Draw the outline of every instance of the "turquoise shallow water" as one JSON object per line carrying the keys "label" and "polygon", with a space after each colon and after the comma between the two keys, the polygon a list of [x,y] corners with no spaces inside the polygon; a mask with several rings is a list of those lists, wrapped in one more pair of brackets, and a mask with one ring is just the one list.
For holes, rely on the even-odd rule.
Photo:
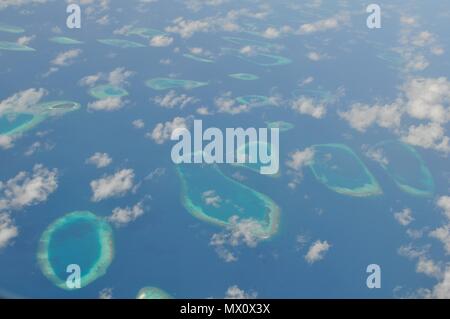
{"label": "turquoise shallow water", "polygon": [[19,114],[12,116],[8,116],[6,115],[0,118],[0,134],[6,134],[11,131],[18,129],[20,127],[29,123],[33,120],[34,116],[31,114]]}
{"label": "turquoise shallow water", "polygon": [[411,146],[398,141],[385,141],[376,145],[373,149],[379,151],[385,162],[381,164],[387,173],[395,182],[401,190],[412,195],[423,196],[432,196],[435,188],[434,181],[430,171],[423,160],[419,153]]}

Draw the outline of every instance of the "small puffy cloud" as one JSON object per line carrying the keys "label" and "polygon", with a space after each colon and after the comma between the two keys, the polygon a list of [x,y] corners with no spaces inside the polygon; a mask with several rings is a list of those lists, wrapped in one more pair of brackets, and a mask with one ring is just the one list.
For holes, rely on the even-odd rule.
{"label": "small puffy cloud", "polygon": [[384,128],[396,128],[400,126],[403,113],[402,105],[400,100],[398,100],[391,104],[376,104],[372,106],[358,103],[351,105],[349,110],[344,112],[339,112],[339,115],[348,122],[351,127],[361,132],[365,132],[370,127],[375,124]]}
{"label": "small puffy cloud", "polygon": [[437,228],[430,232],[429,235],[434,238],[438,240],[443,244],[445,251],[447,255],[450,255],[450,224],[448,224]]}
{"label": "small puffy cloud", "polygon": [[178,17],[173,21],[173,25],[166,27],[165,31],[167,32],[179,34],[182,38],[188,38],[192,37],[195,33],[202,32],[208,32],[212,27],[211,21],[205,20],[186,20],[182,17]]}
{"label": "small puffy cloud", "polygon": [[164,123],[158,123],[155,127],[152,132],[146,134],[146,136],[154,141],[158,144],[162,144],[169,140],[172,134],[175,129],[180,129],[187,128],[187,119],[180,117],[175,117],[172,121],[168,121]]}
{"label": "small puffy cloud", "polygon": [[93,194],[91,200],[97,202],[113,197],[117,197],[125,195],[129,191],[133,188],[134,180],[135,175],[133,169],[124,169],[112,175],[101,178],[97,180],[93,180],[90,184]]}
{"label": "small puffy cloud", "polygon": [[411,209],[407,208],[399,212],[395,212],[394,215],[394,217],[400,225],[404,226],[408,226],[410,223],[414,221],[414,218],[413,218]]}
{"label": "small puffy cloud", "polygon": [[18,233],[18,228],[16,227],[8,214],[4,213],[0,213],[0,249],[1,249],[7,246],[11,241],[13,239],[18,236],[19,232]]}
{"label": "small puffy cloud", "polygon": [[107,219],[118,227],[124,226],[135,220],[144,214],[143,202],[139,202],[139,203],[133,206],[134,207],[119,208],[119,207],[114,209],[111,216],[107,217],[109,218]]}
{"label": "small puffy cloud", "polygon": [[306,255],[305,254],[305,259],[308,263],[312,264],[323,259],[326,253],[330,248],[332,246],[326,241],[322,241],[318,240],[312,244],[309,249]]}
{"label": "small puffy cloud", "polygon": [[313,161],[314,157],[314,150],[311,148],[306,148],[306,149],[302,151],[298,150],[294,152],[289,155],[289,158],[286,164],[289,168],[296,171],[300,171],[303,167],[309,164]]}
{"label": "small puffy cloud", "polygon": [[4,149],[5,150],[10,148],[13,147],[13,137],[5,135],[0,135],[0,149]]}
{"label": "small puffy cloud", "polygon": [[145,127],[145,122],[141,119],[137,119],[132,122],[133,127],[137,129],[141,129]]}
{"label": "small puffy cloud", "polygon": [[203,192],[202,195],[202,199],[205,205],[210,206],[212,206],[216,208],[220,207],[222,200],[220,196],[218,196],[214,190],[208,190],[210,191]]}
{"label": "small puffy cloud", "polygon": [[217,108],[219,113],[226,113],[231,115],[235,115],[246,112],[249,112],[251,108],[248,104],[240,104],[236,102],[236,100],[231,97],[231,92],[228,92],[222,96],[215,99],[214,103]]}
{"label": "small puffy cloud", "polygon": [[317,52],[313,51],[307,54],[307,58],[312,61],[316,62],[322,60],[324,56]]}
{"label": "small puffy cloud", "polygon": [[416,126],[414,125],[410,126],[407,133],[403,135],[401,139],[406,143],[416,146],[422,147],[426,149],[433,149],[445,153],[450,153],[450,138],[445,135],[445,130],[440,124],[436,123],[430,123],[428,124],[421,124]]}
{"label": "small puffy cloud", "polygon": [[127,82],[128,78],[129,78],[134,75],[134,72],[126,69],[123,67],[119,67],[110,72],[107,78],[109,84],[113,85],[114,86],[119,86],[119,87],[123,86],[128,83]]}
{"label": "small puffy cloud", "polygon": [[164,35],[158,35],[153,37],[152,37],[150,41],[150,46],[155,47],[165,47],[170,46],[173,42],[174,39],[172,37]]}
{"label": "small puffy cloud", "polygon": [[437,201],[437,206],[442,209],[449,220],[450,220],[450,196],[441,196]]}
{"label": "small puffy cloud", "polygon": [[313,161],[314,157],[314,151],[312,148],[308,148],[302,151],[298,150],[290,154],[288,160],[286,161],[286,165],[289,169],[288,173],[292,178],[288,185],[290,189],[295,189],[301,182],[303,178],[303,168],[308,165]]}
{"label": "small puffy cloud", "polygon": [[21,45],[25,45],[26,46],[30,44],[32,40],[36,39],[35,38],[34,34],[33,36],[23,36],[19,38],[18,38],[16,42]]}
{"label": "small puffy cloud", "polygon": [[282,33],[277,29],[273,27],[268,27],[262,34],[263,37],[270,39],[275,39],[279,37]]}
{"label": "small puffy cloud", "polygon": [[387,165],[389,164],[389,160],[386,156],[381,148],[369,148],[365,151],[365,155],[372,160],[382,165],[388,166]]}
{"label": "small puffy cloud", "polygon": [[112,299],[113,297],[113,289],[111,288],[103,288],[99,293],[99,299]]}
{"label": "small puffy cloud", "polygon": [[51,61],[52,64],[58,66],[67,66],[73,63],[73,60],[79,56],[82,52],[82,50],[78,49],[74,49],[72,50],[66,51],[58,54],[55,58],[55,59]]}
{"label": "small puffy cloud", "polygon": [[225,299],[254,299],[257,297],[257,293],[253,292],[248,293],[241,289],[236,285],[235,285],[228,288],[225,295]]}
{"label": "small puffy cloud", "polygon": [[115,111],[120,109],[124,107],[126,103],[121,97],[108,97],[108,98],[97,100],[88,104],[88,108],[89,110],[98,111]]}
{"label": "small puffy cloud", "polygon": [[268,238],[263,231],[263,226],[257,221],[251,218],[240,220],[238,216],[230,217],[229,223],[223,232],[214,234],[211,238],[210,245],[214,247],[219,257],[228,262],[232,262],[237,261],[237,257],[228,248],[236,247],[243,244],[250,248],[256,247],[258,243]]}
{"label": "small puffy cloud", "polygon": [[89,75],[82,78],[79,82],[80,85],[82,86],[86,86],[91,87],[96,85],[102,78],[102,73],[98,73],[94,75]]}
{"label": "small puffy cloud", "polygon": [[32,107],[38,103],[39,103],[42,98],[47,94],[47,91],[41,88],[39,89],[31,88],[26,90],[18,92],[11,96],[0,102],[0,117],[7,113],[14,112],[21,113],[23,112],[28,113],[32,112]]}
{"label": "small puffy cloud", "polygon": [[309,23],[301,25],[298,31],[299,34],[309,34],[331,30],[334,30],[340,28],[340,26],[348,20],[348,16],[344,14],[340,14],[330,18],[321,20],[311,23]]}
{"label": "small puffy cloud", "polygon": [[103,153],[97,152],[89,158],[86,161],[87,164],[95,165],[98,168],[103,168],[108,166],[112,163],[112,159],[107,153]]}
{"label": "small puffy cloud", "polygon": [[5,182],[0,182],[0,211],[5,210],[17,210],[46,201],[49,195],[53,193],[57,188],[58,184],[58,170],[56,169],[50,170],[39,164],[34,166],[32,173],[22,171],[13,178]]}
{"label": "small puffy cloud", "polygon": [[19,7],[24,5],[39,4],[43,4],[47,2],[49,0],[2,0],[0,3],[0,10],[7,9],[5,8],[12,7]]}
{"label": "small puffy cloud", "polygon": [[174,90],[170,90],[165,96],[159,96],[155,97],[153,101],[162,107],[167,108],[174,108],[176,107],[183,108],[190,104],[196,103],[198,101],[196,98],[188,96],[185,94],[180,94],[178,95]]}
{"label": "small puffy cloud", "polygon": [[325,102],[321,101],[316,101],[315,99],[304,96],[300,96],[300,97],[293,101],[291,105],[292,109],[300,114],[309,115],[317,119],[321,119],[325,116],[327,111]]}

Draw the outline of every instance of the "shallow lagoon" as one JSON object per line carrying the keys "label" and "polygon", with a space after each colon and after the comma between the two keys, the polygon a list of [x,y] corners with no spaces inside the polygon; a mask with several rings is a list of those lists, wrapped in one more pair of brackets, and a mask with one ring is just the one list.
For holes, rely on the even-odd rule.
{"label": "shallow lagoon", "polygon": [[247,81],[251,81],[258,80],[259,78],[258,76],[253,74],[247,73],[235,73],[233,74],[229,74],[229,77],[240,80]]}
{"label": "shallow lagoon", "polygon": [[14,42],[0,41],[0,50],[14,51],[18,51],[31,52],[36,50],[32,48],[24,45],[19,44]]}
{"label": "shallow lagoon", "polygon": [[127,48],[142,48],[147,46],[137,42],[119,39],[99,39],[98,42],[107,45],[122,48],[126,49]]}
{"label": "shallow lagoon", "polygon": [[145,82],[146,86],[150,87],[151,89],[158,90],[165,90],[177,88],[180,88],[188,90],[208,85],[208,83],[206,82],[201,82],[189,80],[176,79],[168,78],[153,78],[155,79],[150,79]]}
{"label": "shallow lagoon", "polygon": [[90,88],[89,94],[95,98],[100,99],[104,99],[114,97],[121,97],[126,96],[129,94],[128,93],[125,89],[111,85],[107,84],[108,85],[103,85],[97,86],[91,89]]}
{"label": "shallow lagoon", "polygon": [[375,145],[373,149],[380,153],[385,158],[384,162],[380,163],[383,168],[401,190],[412,195],[419,196],[432,196],[434,192],[434,181],[432,175],[419,153],[410,145],[397,141],[385,141]]}
{"label": "shallow lagoon", "polygon": [[109,224],[92,213],[85,211],[78,211],[66,215],[52,223],[44,232],[40,238],[37,256],[38,263],[43,274],[53,283],[60,288],[67,290],[66,281],[69,275],[66,271],[68,265],[76,264],[80,266],[81,270],[81,287],[85,287],[97,279],[105,274],[113,259],[114,253],[113,231]]}
{"label": "shallow lagoon", "polygon": [[280,210],[276,203],[267,196],[240,183],[224,175],[217,165],[201,165],[181,164],[176,166],[177,173],[181,181],[182,189],[182,202],[185,208],[194,216],[207,222],[222,226],[228,226],[232,217],[237,216],[241,219],[251,219],[257,221],[261,226],[260,230],[264,234],[257,234],[266,239],[276,233],[278,229]]}
{"label": "shallow lagoon", "polygon": [[335,192],[345,195],[357,197],[364,197],[381,195],[382,191],[377,181],[357,155],[348,147],[342,144],[324,144],[313,146],[314,152],[314,158],[309,166],[316,179],[327,187]]}
{"label": "shallow lagoon", "polygon": [[156,287],[143,287],[138,293],[136,297],[136,299],[173,299],[173,297],[161,289]]}
{"label": "shallow lagoon", "polygon": [[50,38],[50,41],[58,44],[67,45],[73,45],[82,44],[83,42],[77,40],[72,38],[66,37],[62,37],[62,36],[60,37],[54,37]]}
{"label": "shallow lagoon", "polygon": [[25,32],[25,31],[23,28],[11,25],[0,23],[0,31],[2,32],[13,33],[17,34]]}

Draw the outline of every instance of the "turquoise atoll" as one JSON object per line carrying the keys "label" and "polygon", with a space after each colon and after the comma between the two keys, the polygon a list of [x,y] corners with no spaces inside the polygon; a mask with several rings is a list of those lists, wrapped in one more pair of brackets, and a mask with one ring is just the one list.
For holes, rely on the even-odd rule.
{"label": "turquoise atoll", "polygon": [[153,36],[166,35],[166,33],[162,31],[156,29],[141,27],[135,27],[126,32],[126,35],[135,35],[139,36],[143,38],[149,39],[155,37]]}
{"label": "turquoise atoll", "polygon": [[85,287],[97,279],[105,274],[113,259],[114,253],[114,249],[113,232],[111,227],[107,222],[90,212],[84,211],[78,211],[66,215],[58,219],[45,230],[40,239],[37,257],[38,263],[43,274],[54,284],[62,289],[69,290],[70,288],[66,285],[66,281],[70,274],[66,273],[68,265],[78,265],[81,270],[81,287]]}
{"label": "turquoise atoll", "polygon": [[278,45],[268,42],[256,40],[237,37],[225,36],[227,37],[223,37],[224,40],[230,43],[240,46],[252,46],[257,48],[266,50],[271,49],[275,49]]}
{"label": "turquoise atoll", "polygon": [[300,88],[302,89],[297,89],[292,92],[292,94],[293,98],[297,99],[301,97],[305,97],[312,98],[322,101],[326,103],[332,103],[337,100],[337,95],[325,89],[321,88]]}
{"label": "turquoise atoll", "polygon": [[192,60],[199,61],[197,62],[210,63],[215,63],[215,61],[211,59],[205,58],[197,55],[191,54],[185,53],[187,54],[183,54],[183,56]]}
{"label": "turquoise atoll", "polygon": [[323,144],[313,146],[314,154],[314,158],[309,165],[316,179],[330,189],[340,194],[358,197],[365,197],[381,195],[382,191],[377,181],[357,155],[348,147],[342,144]]}
{"label": "turquoise atoll", "polygon": [[224,175],[217,165],[198,165],[180,164],[175,167],[181,181],[182,189],[182,203],[189,213],[201,220],[221,226],[230,226],[233,218],[237,217],[242,220],[250,219],[256,221],[260,226],[259,230],[255,230],[260,238],[268,238],[277,232],[279,223],[280,209],[274,201],[267,196],[240,183]]}
{"label": "turquoise atoll", "polygon": [[108,84],[104,85],[97,86],[89,90],[89,94],[95,98],[98,99],[104,99],[114,97],[123,97],[128,95],[128,93],[125,89]]}
{"label": "turquoise atoll", "polygon": [[229,74],[229,77],[240,80],[247,81],[251,81],[258,80],[259,78],[258,76],[253,74],[247,73],[235,73],[233,74]]}
{"label": "turquoise atoll", "polygon": [[24,45],[19,44],[14,42],[0,41],[0,50],[14,51],[18,51],[31,52],[36,50],[32,48]]}
{"label": "turquoise atoll", "polygon": [[243,60],[257,65],[266,67],[273,66],[277,66],[286,65],[292,63],[292,60],[288,58],[278,55],[271,54],[265,53],[256,53],[249,55],[244,54],[239,52],[240,51],[235,51],[234,55]]}
{"label": "turquoise atoll", "polygon": [[107,45],[122,48],[126,49],[127,48],[142,48],[147,46],[137,42],[119,39],[99,39],[98,42]]}
{"label": "turquoise atoll", "polygon": [[269,129],[273,128],[277,128],[281,131],[279,132],[285,132],[290,130],[294,128],[295,126],[295,125],[289,122],[281,121],[271,121],[267,122],[266,123],[266,124]]}
{"label": "turquoise atoll", "polygon": [[15,26],[5,24],[1,23],[0,24],[0,32],[14,33],[17,34],[25,32],[25,31],[23,28]]}
{"label": "turquoise atoll", "polygon": [[270,98],[266,96],[258,95],[247,95],[245,96],[237,97],[236,100],[239,104],[243,104],[248,105],[252,107],[264,106],[273,104]]}
{"label": "turquoise atoll", "polygon": [[30,130],[51,116],[61,115],[73,111],[77,110],[81,107],[79,103],[68,101],[52,101],[36,104],[30,108],[28,113],[23,113],[7,112],[0,117],[0,135],[15,136],[20,135]]}
{"label": "turquoise atoll", "polygon": [[433,195],[435,187],[434,180],[429,169],[416,149],[409,145],[398,141],[385,141],[377,144],[373,147],[372,151],[379,154],[380,160],[379,162],[382,167],[401,190],[412,195],[425,197]]}
{"label": "turquoise atoll", "polygon": [[196,88],[208,85],[208,83],[206,82],[201,82],[189,80],[176,79],[168,78],[153,78],[155,79],[150,79],[145,82],[146,86],[150,87],[151,89],[158,90],[165,90],[177,88],[187,89],[187,90]]}
{"label": "turquoise atoll", "polygon": [[135,298],[137,299],[173,299],[173,297],[161,289],[156,287],[145,287],[141,289],[140,290]]}
{"label": "turquoise atoll", "polygon": [[72,45],[83,44],[83,42],[72,38],[59,36],[60,37],[54,37],[50,38],[50,41],[58,44],[67,45]]}
{"label": "turquoise atoll", "polygon": [[10,113],[4,115],[0,117],[0,135],[13,136],[19,135],[33,128],[47,118],[43,115],[32,114],[26,113]]}

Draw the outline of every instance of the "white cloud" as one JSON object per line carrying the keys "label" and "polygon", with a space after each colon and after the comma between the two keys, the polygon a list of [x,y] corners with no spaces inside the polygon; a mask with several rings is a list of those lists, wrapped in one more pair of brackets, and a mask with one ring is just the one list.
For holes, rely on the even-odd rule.
{"label": "white cloud", "polygon": [[32,107],[38,103],[39,103],[42,98],[47,94],[47,91],[41,88],[39,89],[31,88],[26,90],[18,92],[4,100],[0,102],[0,117],[7,113],[13,112],[20,113],[28,113],[32,112]]}
{"label": "white cloud", "polygon": [[419,146],[428,149],[433,149],[441,152],[448,153],[450,152],[450,138],[447,136],[445,136],[445,130],[440,124],[436,123],[430,123],[426,125],[422,124],[417,126],[413,125],[409,127],[408,132],[402,136],[402,140],[407,143],[415,146]]}
{"label": "white cloud", "polygon": [[437,201],[437,206],[442,209],[449,220],[450,220],[450,196],[441,196]]}
{"label": "white cloud", "polygon": [[177,95],[177,94],[174,90],[170,90],[165,96],[158,96],[154,98],[154,102],[161,106],[161,107],[168,108],[173,108],[178,107],[183,108],[188,105],[191,104],[195,103],[198,101],[196,98],[185,95],[187,94],[183,94]]}
{"label": "white cloud", "polygon": [[235,101],[236,100],[231,97],[231,92],[228,92],[222,96],[215,99],[214,103],[217,108],[219,113],[225,113],[233,115],[235,115],[246,112],[250,111],[251,107],[247,104],[240,104]]}
{"label": "white cloud", "polygon": [[17,228],[13,223],[13,222],[8,214],[4,213],[0,213],[0,249],[1,249],[7,246],[13,238],[17,237],[19,233]]}
{"label": "white cloud", "polygon": [[73,60],[79,56],[82,52],[82,50],[78,49],[75,49],[67,51],[58,54],[55,59],[51,61],[52,64],[58,66],[67,66],[73,63]]}
{"label": "white cloud", "polygon": [[12,147],[13,147],[13,137],[5,135],[0,135],[0,149],[8,149]]}
{"label": "white cloud", "polygon": [[158,123],[155,127],[151,133],[147,133],[146,137],[147,136],[158,144],[162,144],[169,140],[173,131],[178,128],[182,129],[183,128],[187,128],[187,122],[185,118],[179,117],[175,117],[172,121],[168,121],[164,123]]}
{"label": "white cloud", "polygon": [[98,152],[96,153],[86,160],[86,163],[89,164],[95,165],[98,168],[103,168],[109,166],[112,162],[112,158],[106,153],[100,153]]}
{"label": "white cloud", "polygon": [[165,28],[167,32],[175,33],[179,34],[183,38],[188,38],[192,37],[195,33],[200,32],[206,32],[210,30],[212,26],[210,22],[206,20],[186,20],[182,17],[178,17],[173,21],[173,25]]}
{"label": "white cloud", "polygon": [[115,111],[120,109],[124,107],[126,103],[121,97],[108,97],[108,98],[97,100],[88,104],[88,108],[89,110],[100,111]]}
{"label": "white cloud", "polygon": [[173,42],[174,39],[171,37],[164,35],[158,35],[151,38],[150,42],[150,46],[155,47],[165,47],[170,46]]}
{"label": "white cloud", "polygon": [[411,209],[407,208],[399,212],[395,212],[394,215],[394,217],[400,225],[404,226],[408,226],[410,223],[414,221],[414,218],[413,218]]}
{"label": "white cloud", "polygon": [[237,257],[226,247],[236,247],[243,244],[249,247],[256,247],[258,243],[268,238],[263,231],[263,226],[257,221],[251,218],[240,220],[238,216],[234,216],[229,219],[229,224],[226,226],[224,232],[213,234],[210,241],[210,245],[214,247],[219,256],[227,262],[233,262],[237,260]]}
{"label": "white cloud", "polygon": [[289,159],[286,163],[286,164],[289,168],[294,170],[297,171],[301,170],[303,167],[309,164],[313,161],[314,157],[314,150],[311,148],[306,148],[306,149],[302,151],[298,150],[294,152],[289,155]]}
{"label": "white cloud", "polygon": [[301,114],[309,115],[317,119],[323,118],[327,114],[326,103],[323,101],[317,101],[311,98],[305,96],[301,96],[293,101],[291,105],[292,109]]}
{"label": "white cloud", "polygon": [[349,110],[344,112],[339,112],[339,115],[348,122],[351,127],[361,132],[365,132],[370,127],[375,124],[384,128],[396,128],[400,126],[403,112],[401,101],[399,100],[391,104],[376,104],[372,106],[358,103],[351,105]]}
{"label": "white cloud", "polygon": [[348,21],[348,16],[345,14],[341,14],[330,18],[321,20],[311,23],[309,23],[301,25],[298,31],[299,34],[309,34],[331,30],[340,28],[340,26],[344,23]]}
{"label": "white cloud", "polygon": [[133,169],[124,169],[119,171],[113,175],[107,176],[97,180],[93,180],[90,184],[93,194],[91,200],[96,202],[112,197],[117,197],[125,195],[129,191],[133,188],[133,182],[135,175]]}
{"label": "white cloud", "polygon": [[135,220],[144,214],[144,210],[142,201],[132,207],[120,208],[119,207],[114,209],[111,216],[107,219],[118,227],[124,226]]}
{"label": "white cloud", "polygon": [[13,7],[13,6],[17,7],[25,5],[36,4],[43,4],[47,2],[49,0],[2,0],[0,3],[0,10],[5,9],[9,7]]}
{"label": "white cloud", "polygon": [[228,288],[225,295],[225,299],[255,299],[257,296],[258,295],[254,292],[248,293],[241,289],[236,285],[235,285]]}
{"label": "white cloud", "polygon": [[312,244],[309,249],[306,255],[305,256],[306,261],[311,264],[312,264],[323,259],[325,255],[325,253],[329,250],[331,246],[327,241],[322,241],[318,240]]}
{"label": "white cloud", "polygon": [[31,174],[23,171],[18,174],[13,178],[5,182],[0,182],[0,210],[17,210],[46,201],[49,195],[53,193],[57,188],[58,184],[58,170],[56,169],[50,170],[39,164],[34,166],[33,170]]}
{"label": "white cloud", "polygon": [[133,127],[137,129],[141,129],[145,127],[145,122],[141,119],[137,119],[132,122]]}
{"label": "white cloud", "polygon": [[210,206],[212,206],[216,208],[220,207],[222,200],[220,196],[218,196],[214,190],[208,190],[210,191],[203,192],[202,195],[202,199],[205,205]]}

